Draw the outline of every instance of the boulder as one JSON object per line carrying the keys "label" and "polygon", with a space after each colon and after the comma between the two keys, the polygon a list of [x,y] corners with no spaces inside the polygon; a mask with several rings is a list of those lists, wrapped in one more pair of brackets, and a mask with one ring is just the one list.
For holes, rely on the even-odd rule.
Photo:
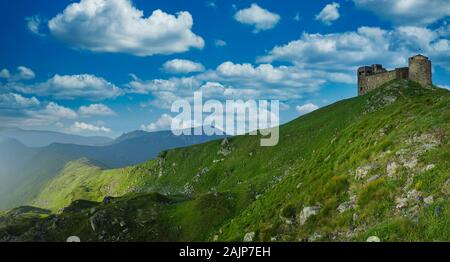
{"label": "boulder", "polygon": [[80,238],[77,236],[71,236],[67,238],[66,242],[81,242]]}
{"label": "boulder", "polygon": [[434,200],[433,196],[431,195],[427,197],[423,199],[423,200],[426,205],[430,205],[433,204]]}
{"label": "boulder", "polygon": [[386,170],[387,176],[392,177],[395,175],[397,170],[398,166],[396,162],[389,162],[387,165]]}
{"label": "boulder", "polygon": [[376,236],[371,236],[367,238],[366,242],[381,242],[380,238]]}
{"label": "boulder", "polygon": [[255,232],[249,232],[245,234],[243,240],[245,242],[252,242],[254,238],[255,234]]}
{"label": "boulder", "polygon": [[320,209],[320,206],[313,206],[309,207],[304,207],[302,211],[299,216],[299,221],[300,225],[304,225],[308,219],[309,217],[317,215]]}

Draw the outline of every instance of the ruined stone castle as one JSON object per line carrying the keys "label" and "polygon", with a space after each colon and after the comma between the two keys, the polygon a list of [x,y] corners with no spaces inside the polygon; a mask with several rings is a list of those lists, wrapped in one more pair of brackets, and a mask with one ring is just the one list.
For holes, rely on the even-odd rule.
{"label": "ruined stone castle", "polygon": [[388,71],[379,64],[375,64],[371,66],[364,66],[359,68],[357,72],[358,78],[358,95],[362,95],[370,91],[379,87],[385,83],[395,79],[408,79],[417,82],[423,86],[428,86],[432,85],[432,78],[431,61],[426,57],[420,54],[409,58],[409,67],[397,68],[394,70]]}

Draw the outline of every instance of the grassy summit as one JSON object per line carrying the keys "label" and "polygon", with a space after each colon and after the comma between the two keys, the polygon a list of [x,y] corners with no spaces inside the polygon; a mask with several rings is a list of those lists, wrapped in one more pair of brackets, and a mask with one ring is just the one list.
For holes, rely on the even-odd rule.
{"label": "grassy summit", "polygon": [[[437,88],[423,88],[415,83],[397,80],[365,95],[342,101],[303,116],[280,127],[280,143],[274,147],[259,147],[259,137],[244,136],[163,152],[158,158],[136,166],[113,170],[104,170],[85,159],[68,164],[63,171],[46,186],[31,204],[38,207],[52,210],[56,214],[41,218],[32,217],[33,222],[23,221],[0,220],[0,239],[6,241],[24,240],[62,241],[75,234],[85,241],[217,241],[364,241],[370,236],[377,236],[383,241],[450,241],[450,145],[450,91]],[[118,197],[101,202],[105,196]]]}

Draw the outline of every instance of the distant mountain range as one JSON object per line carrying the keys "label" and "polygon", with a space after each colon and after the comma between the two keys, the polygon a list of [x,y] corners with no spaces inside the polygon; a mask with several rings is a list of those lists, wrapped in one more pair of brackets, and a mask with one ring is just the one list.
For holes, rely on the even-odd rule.
{"label": "distant mountain range", "polygon": [[[149,132],[137,131],[127,133],[114,140],[103,137],[83,137],[54,132],[24,130],[19,129],[3,128],[0,132],[0,209],[8,208],[25,203],[34,197],[38,191],[64,167],[68,162],[82,158],[86,158],[105,168],[118,168],[137,164],[156,157],[159,153],[165,150],[197,144],[220,138],[223,136],[176,136],[170,131]],[[37,145],[45,145],[40,147]]]}
{"label": "distant mountain range", "polygon": [[26,130],[18,128],[4,127],[0,127],[0,137],[5,137],[15,139],[25,145],[31,147],[42,147],[47,146],[53,143],[69,144],[86,145],[92,146],[97,145],[102,145],[113,142],[112,138],[100,136],[81,136],[50,131],[30,130]]}

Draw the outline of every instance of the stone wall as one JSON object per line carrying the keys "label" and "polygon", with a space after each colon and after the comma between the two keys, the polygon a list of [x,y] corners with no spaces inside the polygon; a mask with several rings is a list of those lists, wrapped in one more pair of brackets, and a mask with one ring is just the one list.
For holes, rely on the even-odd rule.
{"label": "stone wall", "polygon": [[359,89],[358,90],[358,95],[362,95],[370,91],[379,87],[385,83],[395,79],[397,79],[397,72],[398,71],[395,70],[382,73],[381,73],[368,76],[363,76],[359,77],[358,82]]}

